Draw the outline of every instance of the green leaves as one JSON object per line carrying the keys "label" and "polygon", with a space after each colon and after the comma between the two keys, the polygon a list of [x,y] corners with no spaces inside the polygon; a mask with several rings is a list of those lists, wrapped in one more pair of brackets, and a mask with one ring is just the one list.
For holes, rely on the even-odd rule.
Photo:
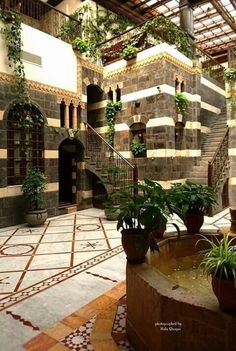
{"label": "green leaves", "polygon": [[226,80],[226,81],[231,82],[235,82],[236,80],[236,69],[234,68],[228,68],[224,70],[224,76]]}
{"label": "green leaves", "polygon": [[79,37],[76,38],[71,42],[72,46],[75,50],[77,50],[82,53],[86,52],[88,50],[88,46],[87,42],[82,39]]}
{"label": "green leaves", "polygon": [[21,34],[21,21],[20,16],[9,10],[1,10],[1,18],[4,22],[5,26],[4,33],[6,45],[8,52],[9,67],[13,69],[15,77],[16,91],[16,101],[20,103],[25,102],[30,102],[30,97],[28,93],[25,75],[23,62],[21,56],[22,45]]}
{"label": "green leaves", "polygon": [[189,101],[185,94],[181,93],[182,92],[177,92],[175,95],[175,102],[177,113],[184,115],[188,110]]}
{"label": "green leaves", "polygon": [[187,180],[185,184],[177,183],[173,184],[170,191],[170,199],[174,205],[173,210],[182,220],[186,212],[194,213],[198,213],[200,212],[206,214],[210,206],[214,205],[216,202],[216,194],[213,188],[209,187],[205,185],[193,183]]}
{"label": "green leaves", "polygon": [[115,102],[111,101],[108,101],[106,106],[105,111],[108,127],[108,131],[107,135],[108,143],[112,146],[114,146],[115,124],[115,119],[117,111],[121,110],[122,106],[122,102],[120,101]]}
{"label": "green leaves", "polygon": [[42,194],[46,188],[46,178],[43,173],[41,173],[38,169],[34,168],[33,168],[28,171],[28,172],[24,180],[21,188],[24,195],[27,199],[29,201],[29,205],[30,209],[35,210],[39,209],[42,204]]}
{"label": "green leaves", "polygon": [[236,256],[235,237],[231,238],[229,234],[226,234],[220,241],[216,236],[211,240],[204,236],[197,242],[204,241],[209,244],[210,248],[201,252],[204,254],[203,259],[200,265],[203,269],[204,273],[208,275],[214,275],[222,279],[236,280]]}
{"label": "green leaves", "polygon": [[131,151],[133,152],[134,156],[139,156],[145,153],[146,149],[146,145],[138,140],[134,139],[133,139],[131,143]]}
{"label": "green leaves", "polygon": [[131,45],[127,45],[122,51],[120,55],[123,59],[125,59],[133,57],[137,54],[138,50],[135,46]]}

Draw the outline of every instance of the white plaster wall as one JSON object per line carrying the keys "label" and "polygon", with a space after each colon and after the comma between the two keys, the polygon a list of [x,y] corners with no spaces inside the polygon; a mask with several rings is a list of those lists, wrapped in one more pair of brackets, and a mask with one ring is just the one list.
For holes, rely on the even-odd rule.
{"label": "white plaster wall", "polygon": [[94,1],[88,0],[84,1],[76,0],[65,0],[56,6],[56,8],[69,15],[76,11],[79,7],[85,5],[85,4],[89,4],[94,10],[96,5]]}
{"label": "white plaster wall", "polygon": [[[24,61],[26,78],[35,81],[63,89],[75,92],[77,91],[77,61],[71,45],[64,42],[38,30],[23,24],[22,25],[22,32],[23,50],[41,57],[42,59],[42,66],[37,65]],[[0,72],[12,74],[12,70],[8,66],[7,53],[5,45],[4,37],[1,33],[0,38]],[[0,27],[3,27],[3,23],[0,23]]]}

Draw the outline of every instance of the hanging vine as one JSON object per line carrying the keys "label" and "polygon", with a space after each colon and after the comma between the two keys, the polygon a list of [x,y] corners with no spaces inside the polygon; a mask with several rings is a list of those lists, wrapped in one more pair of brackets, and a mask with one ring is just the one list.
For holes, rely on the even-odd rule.
{"label": "hanging vine", "polygon": [[108,142],[111,146],[114,146],[115,124],[115,123],[117,111],[121,110],[122,106],[122,102],[120,101],[116,102],[108,101],[105,110],[108,128],[107,138]]}
{"label": "hanging vine", "polygon": [[7,55],[9,63],[9,67],[13,70],[15,83],[15,92],[16,96],[14,105],[16,113],[15,112],[15,117],[20,123],[23,128],[28,128],[34,125],[42,125],[44,121],[42,114],[38,112],[36,113],[33,105],[32,105],[30,96],[27,87],[27,83],[24,70],[24,65],[21,56],[22,49],[21,26],[21,20],[20,16],[13,12],[9,10],[0,10],[0,20],[2,20],[4,24],[4,29],[1,30],[5,38],[5,42],[7,50]]}

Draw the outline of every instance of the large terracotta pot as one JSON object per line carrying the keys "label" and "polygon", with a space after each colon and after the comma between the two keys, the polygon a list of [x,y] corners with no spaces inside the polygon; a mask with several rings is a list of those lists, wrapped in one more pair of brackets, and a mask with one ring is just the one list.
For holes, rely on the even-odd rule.
{"label": "large terracotta pot", "polygon": [[152,231],[152,235],[157,239],[163,238],[164,232],[165,234],[166,227],[166,223],[162,222],[164,223],[160,223],[160,224],[157,229],[156,229]]}
{"label": "large terracotta pot", "polygon": [[199,233],[200,229],[202,226],[204,222],[204,214],[202,213],[186,213],[185,216],[184,220],[183,220],[185,225],[187,229],[187,232],[191,234],[195,233]]}
{"label": "large terracotta pot", "polygon": [[212,287],[213,291],[217,298],[219,302],[221,309],[227,312],[236,312],[236,289],[233,280],[221,279],[213,275],[212,280]]}
{"label": "large terracotta pot", "polygon": [[46,209],[42,209],[40,210],[30,211],[27,213],[25,218],[27,223],[31,226],[38,226],[42,224],[46,221],[47,217],[47,211]]}
{"label": "large terracotta pot", "polygon": [[145,258],[145,256],[149,248],[150,243],[149,236],[144,229],[124,229],[122,232],[122,244],[125,252],[127,256],[127,261],[130,263],[140,263],[144,262]]}

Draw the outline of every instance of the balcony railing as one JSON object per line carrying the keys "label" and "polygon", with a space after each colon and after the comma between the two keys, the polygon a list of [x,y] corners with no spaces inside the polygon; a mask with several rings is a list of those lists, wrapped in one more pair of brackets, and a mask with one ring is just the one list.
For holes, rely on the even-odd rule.
{"label": "balcony railing", "polygon": [[212,57],[200,48],[199,46],[195,45],[195,51],[194,55],[195,59],[196,60],[201,64],[202,72],[206,75],[218,81],[219,82],[224,83],[224,67],[221,65]]}
{"label": "balcony railing", "polygon": [[2,9],[10,10],[15,12],[21,15],[22,22],[30,26],[40,30],[51,35],[55,37],[60,38],[61,34],[60,30],[62,25],[68,20],[72,21],[74,30],[80,33],[81,27],[81,22],[74,18],[68,15],[48,4],[39,0],[0,0],[0,5]]}
{"label": "balcony railing", "polygon": [[228,66],[231,68],[236,68],[236,47],[232,48],[229,48],[228,51]]}

